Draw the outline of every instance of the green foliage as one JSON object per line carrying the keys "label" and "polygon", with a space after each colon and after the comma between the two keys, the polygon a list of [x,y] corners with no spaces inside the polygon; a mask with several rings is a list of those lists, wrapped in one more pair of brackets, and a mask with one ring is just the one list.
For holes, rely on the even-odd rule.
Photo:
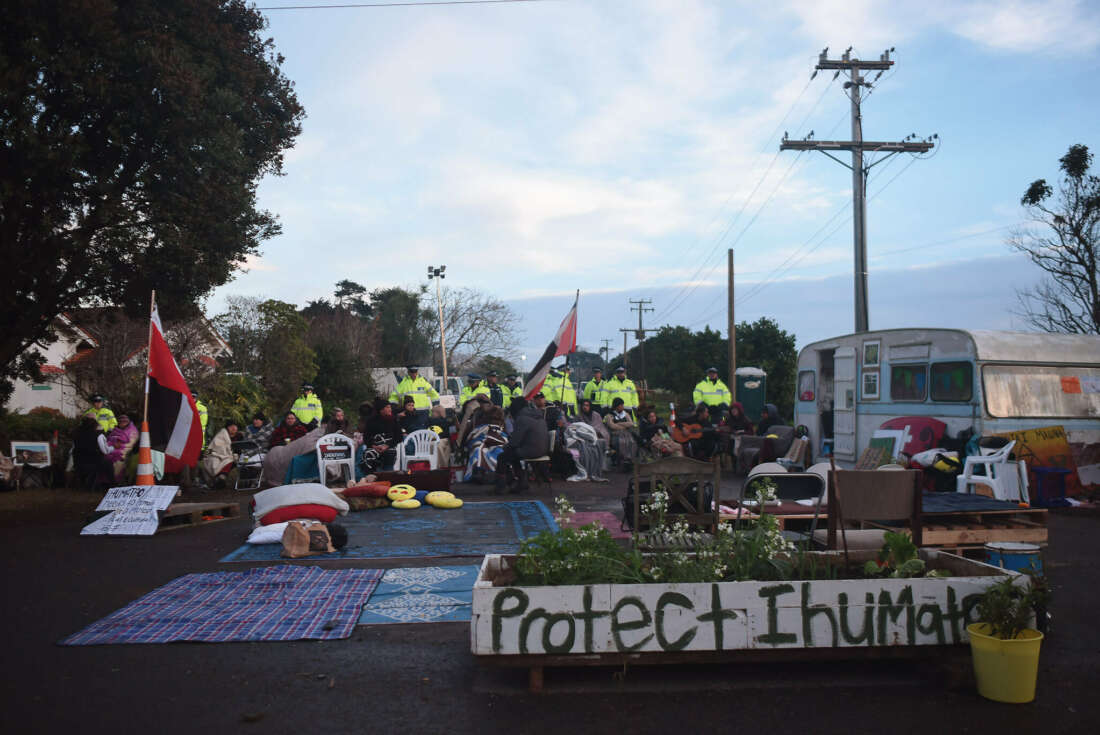
{"label": "green foliage", "polygon": [[[596,353],[587,351],[582,348],[576,352],[568,356],[568,361],[573,371],[572,374],[574,380],[580,380],[586,382],[591,379],[593,368],[605,368],[603,357]],[[604,377],[606,378],[611,377],[605,370]]]}
{"label": "green foliage", "polygon": [[46,441],[51,439],[55,430],[59,432],[59,438],[64,439],[70,437],[79,422],[79,418],[67,418],[54,409],[37,408],[26,414],[0,412],[0,448],[7,455],[12,440],[37,441]]}
{"label": "green foliage", "polygon": [[1100,186],[1100,177],[1089,173],[1093,157],[1087,146],[1075,143],[1058,162],[1063,176],[1056,191],[1044,178],[1032,182],[1020,201],[1032,223],[1040,226],[1019,230],[1008,239],[1010,247],[1025,254],[1030,261],[1045,272],[1045,278],[1031,289],[1018,292],[1021,316],[1033,327],[1044,331],[1062,333],[1100,334]]}
{"label": "green foliage", "polygon": [[422,286],[415,292],[396,287],[373,290],[370,295],[370,303],[373,320],[379,335],[378,364],[388,366],[403,366],[411,364],[423,364],[431,362],[433,334],[432,330],[433,312],[420,304],[426,292],[426,286]]}
{"label": "green foliage", "polygon": [[501,382],[508,374],[514,374],[522,378],[521,370],[517,367],[509,360],[505,358],[492,355],[487,355],[479,360],[475,365],[475,371],[484,376],[490,372],[495,370],[499,375]]}
{"label": "green foliage", "polygon": [[1050,598],[1049,588],[1044,577],[1033,576],[1026,588],[1013,583],[1014,577],[1007,578],[988,587],[982,594],[976,606],[979,622],[988,623],[991,627],[993,636],[1003,639],[1012,639],[1022,630],[1028,627],[1033,613],[1037,615],[1044,614]]}
{"label": "green foliage", "polygon": [[885,531],[884,542],[877,555],[877,559],[865,562],[863,572],[866,577],[879,577],[886,576],[892,578],[931,577],[948,576],[944,570],[931,570],[926,572],[926,564],[919,556],[919,550],[908,533]]}
{"label": "green foliage", "polygon": [[[704,378],[707,367],[716,367],[723,381],[728,379],[728,340],[719,332],[706,327],[698,333],[681,326],[666,326],[645,342],[646,376],[649,386],[673,390],[682,406],[690,405],[693,387]],[[795,336],[781,329],[777,322],[765,316],[754,322],[740,322],[736,328],[737,365],[759,367],[767,372],[766,400],[777,406],[781,416],[788,420],[793,418],[794,389],[797,372],[797,355]],[[640,352],[635,347],[628,351],[628,365],[634,377],[640,377]],[[621,357],[611,365],[621,364]]]}
{"label": "green foliage", "polygon": [[208,410],[208,433],[212,434],[229,420],[237,420],[242,427],[250,421],[255,412],[262,411],[274,421],[277,417],[272,416],[273,407],[264,388],[255,377],[239,373],[221,373],[206,385],[200,397]]}
{"label": "green foliage", "polygon": [[147,313],[150,290],[157,289],[163,319],[196,313],[196,304],[211,289],[228,281],[239,266],[280,229],[274,214],[257,208],[256,186],[264,175],[281,173],[283,151],[294,143],[304,114],[271,40],[260,36],[267,23],[260,12],[240,0],[131,0],[127,2],[17,3],[5,8],[0,38],[0,238],[10,257],[9,287],[0,292],[0,377],[10,375],[18,358],[34,341],[49,340],[48,327],[55,314],[85,305],[108,302],[126,307],[134,315]]}

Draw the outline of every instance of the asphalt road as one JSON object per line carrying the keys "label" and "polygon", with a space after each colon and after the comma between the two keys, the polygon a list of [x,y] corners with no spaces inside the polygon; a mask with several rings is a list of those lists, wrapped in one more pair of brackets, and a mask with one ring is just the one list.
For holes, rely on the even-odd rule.
{"label": "asphalt road", "polygon": [[[530,733],[725,731],[800,733],[1094,733],[1100,730],[1100,639],[1095,618],[1100,607],[1099,516],[1075,514],[1052,515],[1046,564],[1054,589],[1053,622],[1042,652],[1037,701],[1026,706],[983,701],[973,688],[964,648],[946,666],[902,661],[709,665],[547,670],[545,693],[530,695],[524,671],[484,667],[470,655],[467,623],[360,626],[349,640],[323,642],[139,645],[60,647],[56,642],[162,584],[189,572],[240,569],[242,565],[220,565],[216,560],[241,544],[249,526],[245,518],[139,538],[80,537],[79,531],[96,499],[69,491],[24,491],[0,496],[5,596],[0,616],[6,639],[0,733],[247,733],[495,732]],[[611,509],[624,492],[621,476],[612,486],[555,483],[555,492],[567,491],[581,509]],[[471,559],[322,563],[326,566],[407,566],[470,563]],[[484,489],[463,489],[461,497],[484,500]],[[550,504],[552,492],[535,490],[535,496]]]}

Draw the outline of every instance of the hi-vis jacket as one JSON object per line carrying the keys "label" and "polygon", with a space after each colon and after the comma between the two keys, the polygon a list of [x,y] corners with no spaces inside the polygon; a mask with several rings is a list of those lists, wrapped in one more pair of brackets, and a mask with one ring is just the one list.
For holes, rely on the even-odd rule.
{"label": "hi-vis jacket", "polygon": [[713,382],[706,377],[695,386],[693,393],[693,403],[697,405],[702,402],[708,406],[716,406],[721,404],[730,405],[732,398],[731,392],[722,380],[718,379]]}
{"label": "hi-vis jacket", "polygon": [[603,407],[607,405],[605,401],[606,384],[607,380],[600,380],[592,379],[583,387],[583,398],[590,401],[594,406]]}
{"label": "hi-vis jacket", "polygon": [[320,424],[323,414],[323,410],[321,401],[312,391],[303,396],[299,396],[293,404],[291,409],[303,424],[308,424],[315,420]]}
{"label": "hi-vis jacket", "polygon": [[390,394],[388,399],[391,404],[402,404],[405,396],[413,396],[416,410],[426,410],[431,408],[432,402],[439,400],[439,394],[426,379],[418,375],[415,379],[407,375]]}
{"label": "hi-vis jacket", "polygon": [[486,384],[482,380],[476,388],[471,388],[470,384],[465,385],[462,390],[459,397],[459,407],[463,406],[468,401],[473,398],[475,394],[482,394],[491,398],[490,392]]}
{"label": "hi-vis jacket", "polygon": [[93,405],[82,415],[94,418],[104,432],[108,432],[118,424],[115,416],[109,408],[104,407],[97,410]]}
{"label": "hi-vis jacket", "polygon": [[639,406],[639,401],[636,386],[629,378],[621,379],[616,375],[604,382],[605,407],[611,407],[615,398],[622,398],[624,402],[624,408],[628,410],[635,409]]}

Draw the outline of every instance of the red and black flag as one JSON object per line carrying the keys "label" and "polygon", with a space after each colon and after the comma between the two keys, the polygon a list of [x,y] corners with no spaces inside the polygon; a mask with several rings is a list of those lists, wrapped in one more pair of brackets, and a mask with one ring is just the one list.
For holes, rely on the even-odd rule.
{"label": "red and black flag", "polygon": [[573,306],[562,322],[553,340],[548,346],[532,371],[527,377],[524,387],[524,395],[527,400],[532,399],[541,389],[546,378],[549,373],[553,359],[558,356],[570,354],[576,351],[577,317],[577,309],[579,298],[579,291]]}
{"label": "red and black flag", "polygon": [[187,384],[172,355],[164,336],[157,308],[153,306],[151,317],[148,372],[147,379],[148,420],[151,448],[164,452],[166,456],[177,459],[185,466],[192,466],[197,462],[202,446],[202,430],[199,415]]}

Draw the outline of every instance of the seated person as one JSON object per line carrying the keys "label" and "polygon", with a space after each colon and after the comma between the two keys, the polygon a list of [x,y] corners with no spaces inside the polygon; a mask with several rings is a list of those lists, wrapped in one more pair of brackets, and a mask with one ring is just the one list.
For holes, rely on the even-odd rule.
{"label": "seated person", "polygon": [[264,452],[270,445],[273,433],[275,429],[274,425],[270,422],[262,411],[257,411],[253,416],[251,421],[247,427],[242,438],[248,439],[255,442],[260,452]]}
{"label": "seated person", "polygon": [[111,461],[114,480],[118,483],[125,483],[127,472],[127,460],[131,452],[138,442],[139,432],[126,413],[118,413],[117,418],[117,425],[107,434],[107,442],[111,449],[110,453],[107,458]]}
{"label": "seated person", "polygon": [[[113,468],[107,456],[113,450],[107,443],[106,436],[96,419],[91,416],[84,416],[81,421],[73,437],[73,447],[72,454],[74,469],[79,485],[83,489],[96,491],[109,482],[108,478],[112,476]],[[15,467],[13,472],[22,468]]]}
{"label": "seated person", "polygon": [[616,397],[612,403],[611,409],[604,418],[604,422],[610,433],[610,446],[613,457],[613,464],[621,467],[625,471],[630,469],[636,458],[637,450],[637,444],[634,433],[636,427],[630,411],[625,409],[625,401],[620,397]]}
{"label": "seated person", "polygon": [[334,407],[326,425],[326,433],[338,433],[350,437],[352,434],[349,429],[349,423],[342,408]]}
{"label": "seated person", "polygon": [[288,444],[309,432],[308,428],[300,422],[296,414],[292,411],[286,414],[284,418],[283,423],[274,429],[271,435],[270,447]]}
{"label": "seated person", "polygon": [[718,449],[717,433],[711,417],[709,407],[704,403],[699,403],[696,408],[695,413],[685,422],[701,428],[702,436],[690,440],[685,447],[686,453],[695,459],[708,460],[712,458]]}
{"label": "seated person", "polygon": [[402,410],[395,417],[401,430],[403,438],[416,431],[428,428],[428,422],[423,413],[416,410],[415,399],[411,396],[405,396]]}
{"label": "seated person", "polygon": [[529,486],[527,475],[522,466],[521,460],[530,459],[546,456],[549,450],[549,435],[544,418],[536,407],[528,405],[526,399],[518,397],[512,399],[509,409],[513,416],[515,429],[508,442],[498,456],[495,492],[500,493],[507,486],[510,474],[515,476],[517,482],[511,491],[517,493],[527,490]]}
{"label": "seated person", "polygon": [[761,413],[761,418],[756,427],[756,435],[761,436],[766,436],[770,427],[774,425],[784,425],[783,421],[778,414],[777,407],[773,404],[767,403]]}
{"label": "seated person", "polygon": [[745,415],[743,405],[739,402],[733,402],[730,407],[727,419],[727,424],[730,428],[732,434],[736,435],[738,434],[753,435],[755,427],[750,419]]}
{"label": "seated person", "polygon": [[502,408],[494,405],[486,399],[473,417],[474,426],[466,435],[464,444],[467,460],[466,471],[464,481],[469,482],[489,477],[498,472],[499,458],[508,441],[508,436],[504,429],[504,417]]}
{"label": "seated person", "polygon": [[232,442],[237,435],[239,428],[235,420],[229,420],[222,429],[217,432],[207,449],[206,455],[200,463],[200,475],[203,481],[209,486],[214,487],[216,483],[223,480],[223,476],[232,469],[235,459],[232,449]]}
{"label": "seated person", "polygon": [[373,413],[364,421],[363,442],[357,457],[357,463],[364,474],[392,470],[395,464],[397,443],[399,439],[400,429],[393,415],[392,407],[386,399],[380,397],[375,399],[373,406]]}
{"label": "seated person", "polygon": [[647,408],[642,417],[639,429],[640,433],[641,445],[657,456],[683,456],[683,447],[669,436],[668,428],[662,419],[660,419],[652,408]]}

